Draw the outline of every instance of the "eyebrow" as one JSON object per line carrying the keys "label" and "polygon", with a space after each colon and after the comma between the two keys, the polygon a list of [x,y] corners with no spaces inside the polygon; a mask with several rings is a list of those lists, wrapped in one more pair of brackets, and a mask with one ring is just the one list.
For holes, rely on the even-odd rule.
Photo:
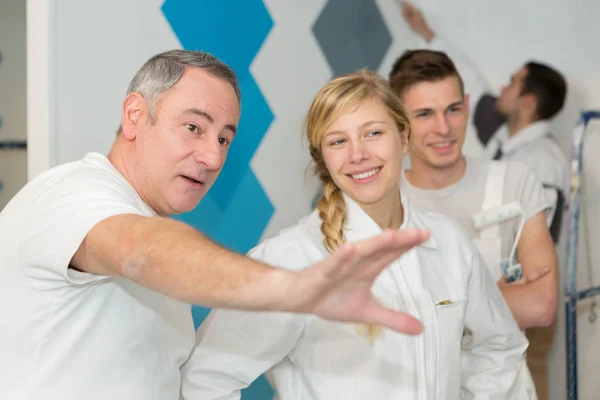
{"label": "eyebrow", "polygon": [[460,100],[450,104],[447,108],[447,109],[450,108],[458,106],[460,106],[464,105],[464,100]]}
{"label": "eyebrow", "polygon": [[[431,112],[435,110],[433,108],[425,107],[427,108],[422,108],[414,110],[414,111],[411,113],[416,114],[424,112]],[[445,108],[447,109],[458,106],[464,105],[464,100],[460,100],[452,103]]]}
{"label": "eyebrow", "polygon": [[[214,118],[208,113],[202,110],[195,108],[188,108],[182,113],[187,114],[193,114],[202,117],[206,119],[212,124],[214,123]],[[234,135],[237,131],[237,127],[236,126],[231,124],[227,124],[224,128],[230,130]]]}
{"label": "eyebrow", "polygon": [[412,111],[413,114],[418,114],[424,112],[430,112],[434,110],[431,108],[420,108]]}
{"label": "eyebrow", "polygon": [[[374,124],[379,123],[386,124],[386,121],[374,120],[370,121],[368,121],[360,125],[360,128],[364,128]],[[337,130],[339,131],[334,131],[328,132],[322,137],[325,138],[333,134],[339,133],[343,133],[343,131]]]}

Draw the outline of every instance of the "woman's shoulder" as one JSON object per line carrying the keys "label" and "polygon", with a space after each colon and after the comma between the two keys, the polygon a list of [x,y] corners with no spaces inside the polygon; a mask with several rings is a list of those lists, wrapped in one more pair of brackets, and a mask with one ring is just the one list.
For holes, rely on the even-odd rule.
{"label": "woman's shoulder", "polygon": [[317,210],[302,218],[295,224],[289,227],[283,229],[271,237],[266,239],[248,252],[248,256],[259,260],[274,266],[292,270],[298,270],[308,266],[324,258],[327,254],[322,242],[323,235],[320,230],[321,223]]}

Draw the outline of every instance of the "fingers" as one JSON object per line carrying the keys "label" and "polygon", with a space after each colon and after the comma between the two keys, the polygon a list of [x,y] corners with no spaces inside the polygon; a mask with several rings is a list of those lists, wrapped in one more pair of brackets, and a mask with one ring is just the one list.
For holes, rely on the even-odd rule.
{"label": "fingers", "polygon": [[341,278],[357,272],[366,278],[373,278],[393,261],[397,259],[404,253],[427,239],[429,235],[428,231],[412,230],[403,230],[401,231],[388,231],[369,239],[363,240],[356,243],[347,243],[338,249],[329,257],[319,264],[320,272],[328,279],[341,279]]}
{"label": "fingers", "polygon": [[337,270],[342,276],[346,276],[350,274],[356,274],[366,280],[374,280],[379,273],[395,260],[399,258],[406,252],[427,239],[429,235],[427,231],[413,230],[405,230],[401,231],[391,231],[385,232],[375,237],[355,243],[348,249],[344,249],[341,255],[346,263],[345,265],[340,265]]}
{"label": "fingers", "polygon": [[536,281],[550,273],[550,268],[542,268],[526,273],[522,278],[517,281],[513,282],[505,282],[505,278],[501,278],[497,285],[501,286],[518,285],[523,285],[535,282]]}
{"label": "fingers", "polygon": [[543,269],[538,269],[530,272],[525,275],[524,277],[525,283],[531,283],[538,280],[539,279],[546,275],[550,272],[550,268],[541,268]]}
{"label": "fingers", "polygon": [[407,3],[402,3],[401,8],[402,6],[401,11],[403,18],[407,21],[409,21],[412,13],[406,4]]}
{"label": "fingers", "polygon": [[412,335],[419,335],[423,330],[423,326],[421,322],[407,313],[392,310],[374,303],[365,308],[365,318],[364,323],[384,326],[397,332]]}
{"label": "fingers", "polygon": [[392,262],[411,249],[427,240],[429,236],[429,232],[415,229],[410,230],[392,231],[385,232],[376,237],[356,243],[356,251],[357,255],[353,263],[358,265],[368,273],[378,273]]}
{"label": "fingers", "polygon": [[359,257],[366,258],[379,255],[383,255],[387,252],[404,252],[428,239],[429,233],[426,231],[414,229],[408,229],[410,230],[386,231],[379,235],[371,238],[360,241],[355,243],[357,252]]}
{"label": "fingers", "polygon": [[416,10],[417,10],[415,6],[414,6],[410,3],[406,1],[400,1],[401,9],[406,18],[414,16]]}
{"label": "fingers", "polygon": [[337,279],[350,268],[356,256],[356,248],[354,244],[350,243],[346,243],[335,251],[335,252],[317,265],[320,270],[322,275],[327,279]]}
{"label": "fingers", "polygon": [[[306,287],[312,290],[318,289],[318,298],[314,301],[310,301],[304,306],[323,317],[336,320],[347,320],[384,326],[395,331],[412,335],[419,334],[423,328],[421,323],[413,317],[405,313],[395,311],[378,305],[372,298],[370,287],[381,271],[407,251],[426,240],[429,236],[428,231],[414,230],[405,230],[401,231],[389,231],[372,238],[355,243],[344,245],[328,258],[313,267],[304,270],[304,276],[309,277]],[[335,303],[338,308],[342,303],[346,303],[347,309],[332,310],[331,306]]]}

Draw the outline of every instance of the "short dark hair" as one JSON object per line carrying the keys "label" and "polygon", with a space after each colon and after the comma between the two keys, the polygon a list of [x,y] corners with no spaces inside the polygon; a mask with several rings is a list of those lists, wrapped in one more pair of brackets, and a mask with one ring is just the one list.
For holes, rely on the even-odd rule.
{"label": "short dark hair", "polygon": [[403,53],[395,62],[389,75],[390,84],[392,88],[398,96],[402,95],[406,89],[420,82],[436,82],[451,77],[457,77],[459,81],[461,92],[464,93],[464,89],[463,82],[453,62],[444,52],[418,49],[420,50],[409,50]]}
{"label": "short dark hair", "polygon": [[534,95],[537,101],[536,114],[539,119],[549,119],[553,117],[563,108],[565,101],[567,89],[566,81],[562,74],[549,66],[541,63],[531,61],[524,65],[527,73],[523,80],[522,95],[529,94]]}

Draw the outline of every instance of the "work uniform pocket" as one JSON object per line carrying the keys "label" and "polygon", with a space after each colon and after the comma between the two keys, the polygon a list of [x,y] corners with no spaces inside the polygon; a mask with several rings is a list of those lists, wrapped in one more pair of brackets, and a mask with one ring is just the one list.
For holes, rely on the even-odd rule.
{"label": "work uniform pocket", "polygon": [[438,320],[439,336],[440,368],[452,368],[456,366],[460,367],[460,361],[461,345],[464,329],[464,319],[465,311],[468,300],[446,300],[435,303],[436,315]]}

